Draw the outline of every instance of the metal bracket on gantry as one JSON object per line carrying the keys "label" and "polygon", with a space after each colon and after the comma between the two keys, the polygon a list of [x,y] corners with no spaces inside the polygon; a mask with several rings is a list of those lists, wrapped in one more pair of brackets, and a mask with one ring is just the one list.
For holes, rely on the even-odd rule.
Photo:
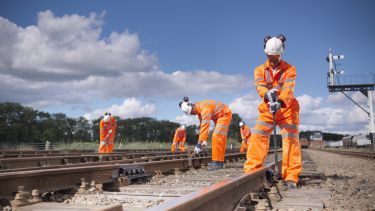
{"label": "metal bracket on gantry", "polygon": [[[329,53],[326,59],[329,64],[329,71],[327,75],[328,78],[327,85],[329,92],[341,92],[354,103],[367,113],[369,117],[369,129],[370,137],[373,147],[374,152],[375,150],[375,127],[374,122],[373,99],[373,92],[375,85],[375,74],[355,75],[344,75],[344,70],[338,70],[336,60],[344,59],[344,55],[333,55],[330,48]],[[345,91],[359,91],[363,94],[368,98],[368,111],[362,106],[345,93]]]}

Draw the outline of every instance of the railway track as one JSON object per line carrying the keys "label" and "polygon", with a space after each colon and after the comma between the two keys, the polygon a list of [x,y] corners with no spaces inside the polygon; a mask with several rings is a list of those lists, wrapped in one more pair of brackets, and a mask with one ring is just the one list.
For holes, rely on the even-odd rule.
{"label": "railway track", "polygon": [[[18,196],[36,189],[41,193],[52,192],[59,193],[59,190],[75,189],[74,193],[70,192],[61,193],[56,201],[65,201],[65,203],[40,203],[17,208],[21,210],[58,210],[67,209],[86,210],[90,209],[107,210],[143,210],[148,209],[157,210],[269,210],[273,208],[282,209],[288,209],[297,206],[312,210],[320,210],[323,206],[320,195],[326,196],[330,193],[326,190],[320,189],[314,192],[311,187],[306,189],[300,187],[297,192],[280,192],[280,186],[276,185],[270,175],[275,166],[272,155],[270,155],[264,167],[255,171],[246,174],[242,173],[245,154],[229,152],[226,156],[226,164],[224,169],[212,172],[206,170],[206,164],[212,160],[208,154],[202,154],[196,157],[176,158],[169,160],[142,162],[127,164],[113,163],[109,165],[105,162],[119,162],[117,161],[108,161],[93,165],[72,167],[68,168],[64,167],[51,169],[42,169],[35,171],[17,171],[5,173],[0,173],[0,184],[8,184],[3,187],[10,191],[0,193],[1,195],[14,196],[17,184],[24,186],[17,191]],[[304,156],[304,170],[301,176],[302,185],[315,184],[324,177],[315,168],[313,162]],[[137,184],[141,180],[133,179],[143,175],[148,175],[149,182]],[[143,173],[133,175],[129,173],[136,169],[144,169]],[[19,196],[17,200],[10,201],[13,205],[21,202]],[[297,195],[301,197],[296,201],[295,199]],[[292,201],[287,199],[292,197]],[[283,201],[279,202],[282,197]]]}
{"label": "railway track", "polygon": [[[60,156],[64,156],[81,155],[85,154],[86,155],[92,155],[97,154],[99,153],[95,150],[76,150],[72,149],[68,150],[10,150],[0,149],[0,158],[6,158],[35,157],[39,157]],[[112,154],[137,153],[170,153],[170,150],[164,149],[142,150],[136,149],[138,150],[119,149],[115,149],[113,153],[109,153]]]}
{"label": "railway track", "polygon": [[375,152],[363,152],[355,151],[339,150],[334,150],[324,149],[320,149],[320,151],[335,153],[345,155],[358,157],[370,159],[375,159]]}

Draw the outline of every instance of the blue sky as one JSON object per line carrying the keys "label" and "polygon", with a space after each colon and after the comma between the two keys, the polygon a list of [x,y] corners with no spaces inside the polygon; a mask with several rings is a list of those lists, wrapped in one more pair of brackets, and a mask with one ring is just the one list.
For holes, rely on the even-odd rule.
{"label": "blue sky", "polygon": [[[285,34],[287,38],[284,59],[297,67],[298,75],[295,93],[306,107],[301,119],[302,129],[318,129],[327,128],[331,131],[353,131],[366,130],[366,115],[343,126],[341,120],[358,114],[349,111],[357,110],[342,96],[329,94],[326,85],[326,74],[328,66],[325,60],[329,48],[346,56],[341,65],[347,74],[375,73],[370,61],[375,47],[375,1],[369,1],[173,1],[35,1],[4,1],[0,1],[0,15],[3,19],[0,35],[0,53],[13,52],[15,57],[9,56],[0,63],[0,77],[12,86],[3,84],[0,101],[15,101],[51,112],[63,112],[75,117],[84,115],[94,117],[105,110],[117,109],[124,117],[149,116],[177,121],[187,121],[176,105],[182,96],[189,95],[193,100],[218,99],[228,104],[252,124],[257,116],[256,105],[259,99],[252,84],[253,69],[265,61],[262,41],[265,35]],[[319,117],[336,112],[328,123],[319,123]],[[109,38],[114,34],[120,35],[124,42],[118,42]],[[365,104],[367,100],[354,92],[354,98]],[[6,41],[12,33],[17,34],[18,40]],[[112,50],[128,46],[130,50],[126,52]],[[30,61],[25,62],[20,56],[30,54]],[[126,58],[125,62],[117,64],[116,55],[119,59]],[[14,85],[16,83],[27,84],[24,89]],[[27,46],[30,39],[36,42],[31,47]],[[99,45],[103,42],[108,45],[104,48]],[[91,47],[81,48],[86,44]],[[98,70],[91,70],[99,65]],[[64,79],[61,83],[58,78]]]}

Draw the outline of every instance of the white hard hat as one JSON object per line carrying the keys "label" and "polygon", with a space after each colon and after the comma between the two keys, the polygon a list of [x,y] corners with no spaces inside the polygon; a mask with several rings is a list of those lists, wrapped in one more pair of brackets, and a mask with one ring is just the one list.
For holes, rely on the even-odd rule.
{"label": "white hard hat", "polygon": [[186,125],[184,124],[182,124],[181,127],[182,130],[186,130]]}
{"label": "white hard hat", "polygon": [[285,37],[281,35],[277,37],[274,37],[267,39],[268,37],[265,38],[265,46],[264,50],[267,55],[280,55],[283,53],[284,49],[284,45]]}
{"label": "white hard hat", "polygon": [[110,118],[111,114],[106,112],[105,114],[104,112],[103,121],[105,122],[109,122],[110,120]]}
{"label": "white hard hat", "polygon": [[191,102],[190,101],[188,97],[184,97],[182,102],[179,103],[179,105],[182,111],[187,114],[191,114],[192,108],[193,107]]}
{"label": "white hard hat", "polygon": [[244,126],[244,122],[242,121],[240,121],[239,124],[240,127]]}

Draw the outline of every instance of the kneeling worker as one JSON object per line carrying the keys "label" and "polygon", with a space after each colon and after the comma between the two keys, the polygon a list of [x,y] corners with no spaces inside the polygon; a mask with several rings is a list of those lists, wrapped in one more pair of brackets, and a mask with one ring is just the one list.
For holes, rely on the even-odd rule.
{"label": "kneeling worker", "polygon": [[183,124],[178,128],[177,128],[175,133],[171,149],[171,150],[173,154],[176,150],[178,151],[185,152],[185,146],[184,146],[186,139],[186,126],[187,125]]}
{"label": "kneeling worker", "polygon": [[100,122],[100,140],[99,153],[112,153],[113,149],[113,147],[117,125],[116,119],[109,113],[106,112],[103,117],[103,118]]}
{"label": "kneeling worker", "polygon": [[209,128],[211,119],[215,124],[215,128],[212,137],[212,162],[208,166],[208,170],[213,170],[222,169],[224,164],[224,158],[226,149],[226,145],[227,135],[229,127],[232,117],[232,113],[228,106],[220,102],[213,100],[205,100],[200,102],[192,103],[188,97],[184,97],[182,102],[179,103],[181,110],[187,114],[192,115],[197,115],[200,121],[200,130],[198,142],[195,148],[194,152],[198,153],[202,151],[202,148],[206,147],[209,134]]}

